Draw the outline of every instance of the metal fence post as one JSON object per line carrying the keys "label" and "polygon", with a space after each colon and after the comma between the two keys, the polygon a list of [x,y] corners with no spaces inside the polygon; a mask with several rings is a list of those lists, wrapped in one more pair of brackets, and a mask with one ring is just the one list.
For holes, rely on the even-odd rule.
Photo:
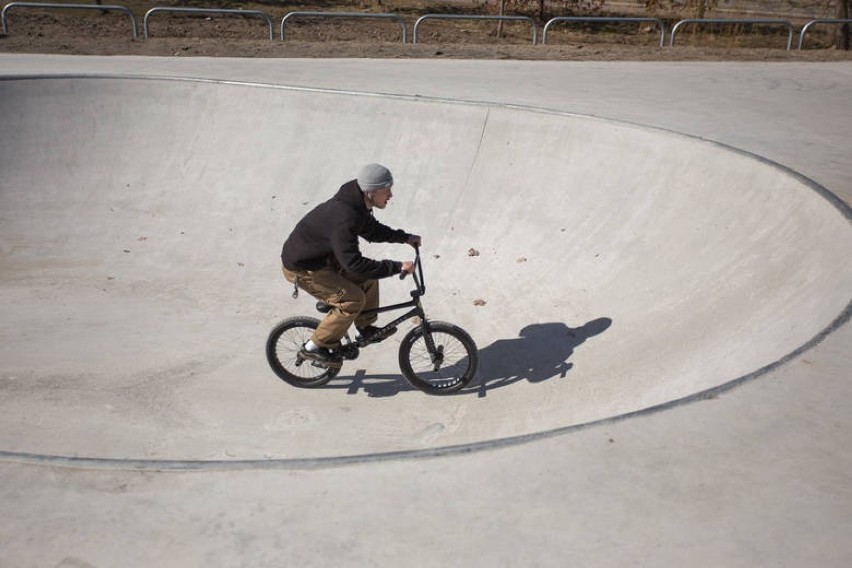
{"label": "metal fence post", "polygon": [[389,19],[399,22],[402,32],[402,42],[404,45],[407,41],[407,29],[403,18],[399,14],[385,13],[359,13],[337,12],[296,11],[290,11],[282,18],[280,26],[280,35],[282,42],[285,38],[285,25],[288,20],[298,17],[340,18],[356,18]]}
{"label": "metal fence post", "polygon": [[2,20],[2,29],[4,34],[8,34],[7,13],[14,8],[62,9],[78,9],[89,10],[112,11],[120,11],[128,15],[131,21],[133,38],[138,38],[138,28],[136,19],[132,11],[124,6],[110,5],[74,4],[64,4],[33,2],[11,2],[5,6],[0,14],[0,20]]}
{"label": "metal fence post", "polygon": [[671,35],[670,46],[674,45],[676,33],[680,27],[686,24],[740,24],[744,23],[755,24],[780,25],[786,27],[788,31],[787,50],[790,50],[792,46],[793,28],[792,23],[786,20],[780,19],[685,19],[676,23],[672,29]]}
{"label": "metal fence post", "polygon": [[269,28],[269,39],[273,41],[274,37],[272,19],[266,12],[255,10],[229,9],[217,9],[170,7],[154,7],[145,14],[143,23],[144,36],[146,40],[149,37],[148,26],[149,17],[156,13],[162,12],[196,14],[211,14],[236,15],[257,16],[266,20]]}
{"label": "metal fence post", "polygon": [[561,22],[615,22],[638,23],[646,22],[656,24],[660,30],[660,47],[664,47],[665,43],[665,25],[659,18],[629,17],[554,17],[545,24],[542,39],[542,45],[546,44],[548,30],[553,24]]}
{"label": "metal fence post", "polygon": [[460,15],[438,14],[426,14],[418,19],[415,23],[413,34],[413,43],[417,44],[418,28],[423,21],[431,19],[444,20],[485,20],[508,21],[520,21],[527,22],[532,26],[533,40],[533,45],[537,45],[537,29],[535,23],[532,18],[521,16],[498,16],[476,15]]}

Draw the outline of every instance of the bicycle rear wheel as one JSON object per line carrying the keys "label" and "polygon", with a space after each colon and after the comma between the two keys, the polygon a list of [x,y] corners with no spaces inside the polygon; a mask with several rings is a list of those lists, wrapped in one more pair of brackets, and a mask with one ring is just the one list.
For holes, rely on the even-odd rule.
{"label": "bicycle rear wheel", "polygon": [[327,383],[339,373],[340,368],[330,368],[319,366],[308,360],[304,360],[298,355],[301,348],[310,338],[320,322],[315,318],[299,316],[286,319],[275,326],[270,333],[266,345],[266,353],[269,364],[278,377],[293,386],[305,388],[318,387]]}
{"label": "bicycle rear wheel", "polygon": [[399,365],[404,376],[411,385],[429,394],[441,395],[456,392],[464,387],[474,378],[478,365],[478,351],[474,341],[464,330],[450,323],[437,321],[426,323],[429,331],[429,339],[424,333],[423,326],[419,326],[408,333],[401,342],[399,354]]}

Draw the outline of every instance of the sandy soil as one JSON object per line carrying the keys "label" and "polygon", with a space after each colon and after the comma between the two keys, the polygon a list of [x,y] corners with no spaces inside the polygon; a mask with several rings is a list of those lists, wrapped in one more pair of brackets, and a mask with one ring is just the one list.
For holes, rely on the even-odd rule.
{"label": "sandy soil", "polygon": [[[619,29],[609,25],[561,25],[550,30],[547,45],[533,45],[530,25],[513,23],[505,25],[499,36],[494,22],[436,20],[422,23],[417,44],[403,43],[398,22],[376,19],[369,20],[296,18],[286,23],[286,41],[280,39],[280,21],[285,13],[295,10],[365,12],[363,6],[372,2],[332,2],[317,0],[298,3],[268,2],[147,2],[134,0],[114,3],[131,8],[138,22],[139,38],[133,38],[131,21],[125,13],[96,10],[57,10],[11,9],[8,14],[8,34],[0,35],[0,52],[101,55],[196,56],[235,57],[341,57],[581,60],[738,61],[821,61],[852,60],[852,52],[832,49],[827,35],[808,34],[808,50],[795,50],[799,36],[794,36],[794,50],[785,51],[786,32],[764,28],[747,32],[721,29],[715,34],[690,32],[678,35],[677,45],[660,49],[660,32],[654,27],[632,24]],[[266,11],[272,18],[274,40],[269,40],[269,27],[264,20],[254,17],[216,15],[156,14],[149,19],[149,38],[143,38],[143,16],[152,6],[243,7]],[[371,12],[398,12],[404,17],[410,37],[416,20],[421,14],[434,12],[483,13],[484,8],[473,6],[467,10],[434,3],[401,0],[396,3],[385,0],[381,6],[372,6]]]}

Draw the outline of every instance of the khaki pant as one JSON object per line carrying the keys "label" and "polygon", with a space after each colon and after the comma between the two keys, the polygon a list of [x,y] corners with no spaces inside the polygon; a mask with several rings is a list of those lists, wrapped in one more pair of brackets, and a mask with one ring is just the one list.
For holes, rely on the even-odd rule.
{"label": "khaki pant", "polygon": [[315,271],[291,271],[282,266],[285,278],[291,283],[298,281],[298,286],[319,300],[329,305],[332,309],[322,321],[313,334],[312,341],[320,347],[335,348],[354,321],[360,329],[372,324],[377,320],[377,314],[362,315],[361,311],[379,308],[379,284],[377,280],[368,280],[362,283],[358,283],[346,277],[347,273],[333,264]]}

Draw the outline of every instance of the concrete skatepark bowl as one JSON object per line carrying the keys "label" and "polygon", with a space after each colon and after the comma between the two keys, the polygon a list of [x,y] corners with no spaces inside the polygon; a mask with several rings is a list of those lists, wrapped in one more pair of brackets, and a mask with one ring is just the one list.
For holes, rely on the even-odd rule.
{"label": "concrete skatepark bowl", "polygon": [[[0,83],[0,190],[4,389],[0,450],[19,459],[184,468],[313,463],[460,451],[525,440],[705,396],[761,374],[817,342],[848,318],[852,273],[848,207],[811,180],[756,156],[682,134],[617,121],[517,106],[217,81],[69,76],[41,78],[8,77]],[[279,244],[296,221],[370,160],[387,164],[396,175],[395,198],[379,219],[423,235],[428,289],[424,302],[431,318],[452,321],[469,331],[481,350],[480,372],[468,392],[448,398],[429,397],[405,385],[396,365],[396,338],[365,352],[325,389],[297,390],[276,379],[262,357],[266,333],[281,317],[312,313],[310,298],[293,301],[278,269]],[[384,301],[404,301],[408,289],[395,281],[385,281]],[[367,245],[369,256],[405,258],[405,248]]]}

